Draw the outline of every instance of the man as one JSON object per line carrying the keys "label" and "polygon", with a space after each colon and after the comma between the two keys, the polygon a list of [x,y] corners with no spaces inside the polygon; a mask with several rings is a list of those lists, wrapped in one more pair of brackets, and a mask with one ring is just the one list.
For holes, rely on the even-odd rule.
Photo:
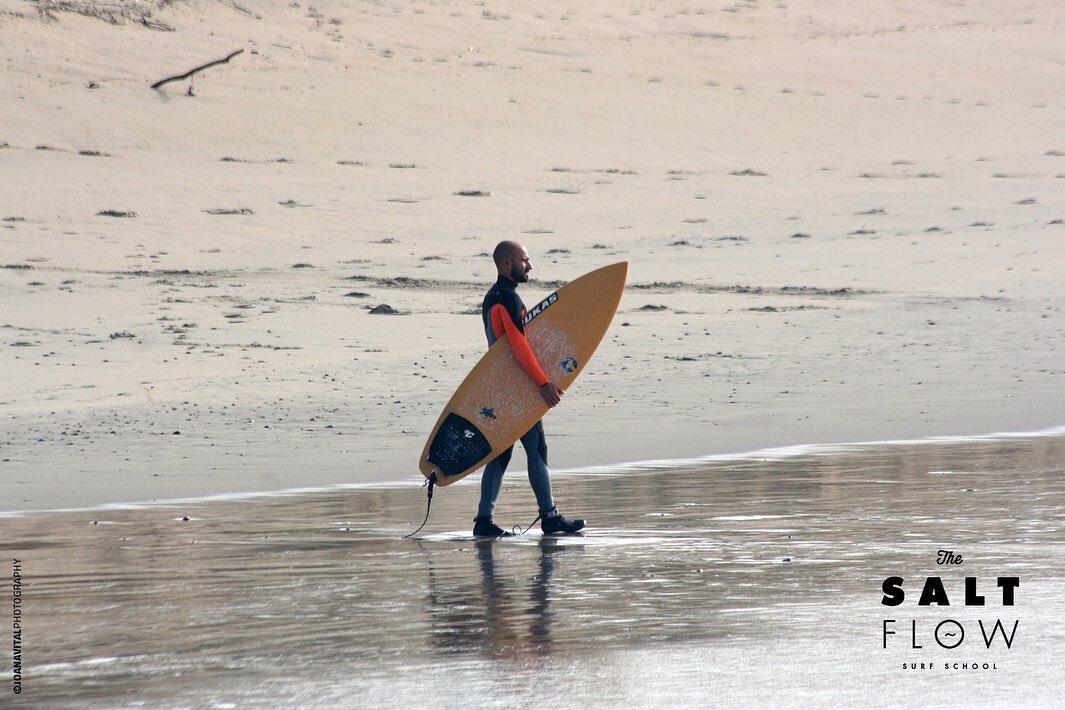
{"label": "man", "polygon": [[[559,403],[564,391],[546,375],[525,337],[523,322],[527,309],[517,293],[517,285],[528,281],[532,266],[525,246],[512,241],[502,241],[492,254],[498,273],[498,279],[485,296],[482,307],[482,316],[489,347],[505,334],[511,349],[521,367],[539,388],[539,393],[550,408]],[[569,520],[561,515],[554,503],[547,460],[547,451],[542,422],[538,422],[520,439],[527,455],[529,480],[537,500],[542,530],[545,534],[574,533],[585,527],[585,520]],[[493,523],[494,506],[502,485],[502,479],[513,452],[513,446],[486,466],[481,478],[481,495],[473,532],[475,536],[497,537],[510,535]]]}

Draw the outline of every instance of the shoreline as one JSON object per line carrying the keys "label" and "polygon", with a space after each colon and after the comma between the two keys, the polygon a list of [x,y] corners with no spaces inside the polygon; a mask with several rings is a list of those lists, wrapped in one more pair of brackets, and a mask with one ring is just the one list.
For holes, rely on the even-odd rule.
{"label": "shoreline", "polygon": [[[992,433],[968,436],[933,436],[917,439],[901,439],[854,442],[820,443],[758,449],[743,453],[713,454],[701,457],[669,459],[652,459],[606,465],[589,466],[552,470],[552,476],[560,487],[568,479],[584,476],[607,477],[694,468],[732,462],[740,463],[782,461],[811,456],[847,456],[875,450],[939,445],[947,446],[1060,437],[1065,437],[1065,424],[1032,431]],[[211,504],[251,502],[273,498],[291,498],[357,491],[425,488],[425,479],[412,476],[409,480],[334,484],[325,486],[299,487],[271,490],[216,494],[147,501],[116,501],[97,505],[25,510],[0,510],[0,521],[40,515],[142,510]],[[516,465],[509,473],[508,482],[523,481],[527,471]],[[475,486],[481,475],[479,470],[454,486]]]}

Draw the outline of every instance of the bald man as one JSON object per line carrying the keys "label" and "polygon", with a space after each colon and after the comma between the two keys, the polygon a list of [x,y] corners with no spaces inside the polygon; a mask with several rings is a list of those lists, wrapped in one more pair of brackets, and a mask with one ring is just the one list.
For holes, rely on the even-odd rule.
{"label": "bald man", "polygon": [[[482,316],[489,347],[505,334],[512,351],[524,372],[539,387],[539,394],[550,408],[559,403],[564,391],[546,375],[525,337],[524,330],[526,308],[517,292],[518,284],[528,282],[532,267],[528,253],[523,245],[512,241],[503,241],[494,250],[493,257],[498,273],[498,279],[485,296],[482,306]],[[585,520],[569,520],[561,515],[554,503],[547,459],[547,449],[542,422],[538,422],[520,439],[528,459],[528,477],[537,501],[543,534],[575,533],[585,526]],[[501,489],[502,480],[513,451],[513,446],[486,466],[481,478],[481,494],[473,534],[480,537],[510,536],[493,522],[495,503]]]}

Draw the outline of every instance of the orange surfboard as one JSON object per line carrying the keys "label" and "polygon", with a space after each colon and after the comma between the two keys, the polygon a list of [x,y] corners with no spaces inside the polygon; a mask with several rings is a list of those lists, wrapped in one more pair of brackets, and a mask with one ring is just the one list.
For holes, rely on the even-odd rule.
{"label": "orange surfboard", "polygon": [[[449,485],[484,466],[512,445],[536,423],[549,409],[532,380],[519,365],[505,335],[487,351],[467,376],[446,405],[424,447],[419,467],[423,474],[438,485]],[[627,273],[627,262],[620,262],[590,272],[567,284],[528,310],[525,334],[545,373],[563,389],[567,389],[583,370],[608,329],[621,299]]]}

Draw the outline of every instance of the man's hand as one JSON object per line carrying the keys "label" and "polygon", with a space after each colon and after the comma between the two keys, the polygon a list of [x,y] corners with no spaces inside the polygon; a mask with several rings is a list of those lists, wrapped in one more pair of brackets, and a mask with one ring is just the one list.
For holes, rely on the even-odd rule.
{"label": "man's hand", "polygon": [[550,407],[554,407],[559,403],[564,392],[558,385],[553,382],[548,382],[539,388],[539,394],[548,405]]}

